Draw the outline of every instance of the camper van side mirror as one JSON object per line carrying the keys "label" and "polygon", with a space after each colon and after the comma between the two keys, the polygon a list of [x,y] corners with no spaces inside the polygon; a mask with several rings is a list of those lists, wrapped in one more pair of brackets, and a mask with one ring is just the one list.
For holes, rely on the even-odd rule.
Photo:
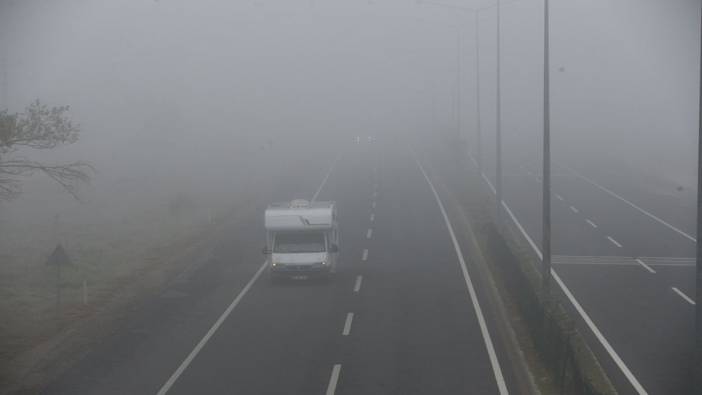
{"label": "camper van side mirror", "polygon": [[337,244],[331,244],[330,248],[330,252],[332,253],[336,253],[339,252],[339,248]]}

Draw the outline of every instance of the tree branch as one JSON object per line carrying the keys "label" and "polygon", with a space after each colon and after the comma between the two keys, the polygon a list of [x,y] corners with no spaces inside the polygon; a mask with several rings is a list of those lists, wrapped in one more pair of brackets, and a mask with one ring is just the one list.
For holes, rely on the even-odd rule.
{"label": "tree branch", "polygon": [[77,193],[79,184],[84,183],[89,183],[94,170],[93,166],[86,162],[79,161],[67,164],[55,165],[48,165],[24,159],[14,159],[16,160],[0,161],[0,175],[5,175],[8,177],[0,177],[0,197],[6,199],[11,199],[17,196],[20,192],[20,184],[16,177],[28,176],[38,172],[45,174],[60,185],[64,190],[73,196],[76,200],[81,201]]}

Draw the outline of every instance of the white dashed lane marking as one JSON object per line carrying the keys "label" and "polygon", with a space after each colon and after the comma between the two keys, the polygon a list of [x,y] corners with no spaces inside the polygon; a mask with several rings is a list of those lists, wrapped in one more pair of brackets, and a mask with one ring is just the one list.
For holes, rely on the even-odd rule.
{"label": "white dashed lane marking", "polygon": [[607,235],[607,239],[612,243],[619,248],[622,248],[622,245],[614,239],[612,237],[608,236]]}
{"label": "white dashed lane marking", "polygon": [[638,258],[634,260],[638,263],[648,271],[651,273],[655,274],[657,272],[640,259],[639,260]]}
{"label": "white dashed lane marking", "polygon": [[359,274],[356,278],[355,284],[353,290],[356,294],[357,293],[360,291],[362,283],[363,277],[360,275]]}
{"label": "white dashed lane marking", "polygon": [[343,336],[347,336],[350,334],[352,322],[354,317],[354,313],[348,313],[345,321],[342,333]]}
{"label": "white dashed lane marking", "polygon": [[325,394],[328,395],[334,395],[339,378],[341,369],[341,364],[335,364],[333,367],[329,383]]}
{"label": "white dashed lane marking", "polygon": [[692,305],[694,305],[696,304],[694,300],[693,300],[688,296],[681,291],[676,287],[672,287],[672,290],[676,293],[687,302]]}

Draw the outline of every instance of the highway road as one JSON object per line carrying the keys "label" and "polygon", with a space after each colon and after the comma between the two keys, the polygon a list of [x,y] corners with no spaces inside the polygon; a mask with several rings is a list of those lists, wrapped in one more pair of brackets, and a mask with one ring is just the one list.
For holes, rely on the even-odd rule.
{"label": "highway road", "polygon": [[123,319],[124,324],[45,390],[46,394],[189,394],[197,393],[284,394],[491,394],[526,393],[516,385],[515,367],[510,365],[505,343],[496,333],[496,317],[483,301],[486,286],[470,275],[470,262],[466,263],[460,249],[468,248],[453,236],[453,228],[428,177],[408,148],[366,143],[347,146],[336,159],[326,158],[289,174],[270,199],[282,201],[319,194],[318,199],[337,201],[342,235],[341,262],[336,278],[329,283],[294,281],[271,285],[266,276],[264,258],[259,252],[263,242],[263,201],[256,215],[227,227],[206,261],[196,271],[138,306]]}
{"label": "highway road", "polygon": [[[554,166],[552,182],[553,260],[555,272],[572,295],[571,311],[579,320],[580,327],[621,394],[689,394],[690,370],[694,341],[695,266],[694,211],[671,189],[663,193],[646,187],[645,175],[623,176],[592,166],[587,173],[575,170],[561,162]],[[510,221],[519,223],[538,249],[541,244],[541,171],[536,162],[512,159],[504,166],[504,201],[515,217],[504,216]],[[490,162],[486,166],[486,179],[494,185],[494,166]],[[580,312],[573,302],[580,304]]]}

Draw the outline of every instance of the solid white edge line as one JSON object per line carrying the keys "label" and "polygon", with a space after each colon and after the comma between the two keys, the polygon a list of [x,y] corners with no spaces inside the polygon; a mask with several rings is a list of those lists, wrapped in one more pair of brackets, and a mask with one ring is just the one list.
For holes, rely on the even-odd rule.
{"label": "solid white edge line", "polygon": [[328,179],[340,158],[341,158],[341,154],[339,154],[334,160],[322,182],[316,191],[311,199],[312,202],[316,201],[317,198],[321,192]]}
{"label": "solid white edge line", "polygon": [[577,177],[581,178],[588,183],[596,187],[614,197],[620,200],[640,212],[672,230],[690,240],[696,243],[696,238],[681,230],[653,214],[645,210],[637,205],[633,203],[607,188],[599,184],[593,180],[585,176],[580,174],[571,168],[564,166],[568,170]]}
{"label": "solid white edge line", "polygon": [[367,231],[366,238],[369,239],[372,237],[373,229],[371,228],[370,227]]}
{"label": "solid white edge line", "polygon": [[[551,269],[551,275],[589,328],[634,388],[639,395],[647,395],[648,393],[639,382],[607,340],[579,303],[554,269]],[[526,232],[522,226],[504,201],[501,203],[505,208],[516,225],[524,237],[525,237],[540,260],[542,260],[543,256],[540,250]]]}
{"label": "solid white edge line", "polygon": [[339,378],[341,369],[341,364],[335,364],[333,367],[329,383],[325,394],[328,395],[334,395]]}
{"label": "solid white edge line", "polygon": [[[646,391],[616,352],[570,291],[555,270],[551,268],[551,274],[561,289],[589,328],[616,364],[639,395],[648,395]],[[540,250],[528,234],[506,203],[502,200],[501,204],[506,210],[514,223],[528,242],[540,260],[543,260],[543,256]],[[483,173],[483,177],[490,187],[494,189],[488,180]]]}
{"label": "solid white edge line", "polygon": [[501,395],[509,394],[506,384],[485,320],[471,279],[458,242],[447,214],[443,205],[433,185],[421,164],[415,155],[415,160],[430,188],[431,189],[444,220],[457,255],[469,294],[479,325],[493,370],[499,391]]}
{"label": "solid white edge line", "polygon": [[598,225],[594,223],[594,222],[589,219],[586,219],[586,221],[590,226],[594,228],[598,228]]}
{"label": "solid white edge line", "polygon": [[696,261],[696,257],[663,257],[657,256],[659,257],[652,256],[654,257],[651,256],[647,257],[641,257],[646,259],[647,260],[660,260],[679,261],[683,261],[693,263],[697,262]]}
{"label": "solid white edge line", "polygon": [[555,261],[551,262],[555,265],[578,266],[636,266],[640,266],[639,264],[632,262],[570,262]]}
{"label": "solid white edge line", "polygon": [[653,266],[665,268],[666,267],[685,267],[696,268],[696,264],[694,263],[652,263],[648,265],[653,267]]}
{"label": "solid white edge line", "polygon": [[[231,313],[231,312],[239,303],[260,276],[267,265],[267,261],[264,261],[258,270],[223,313],[212,326],[205,335],[159,390],[156,395],[165,395],[206,344],[225,320]],[[341,156],[340,153],[332,163],[329,170],[311,200],[314,201],[325,185],[330,175]]]}
{"label": "solid white edge line", "polygon": [[587,260],[596,259],[613,260],[611,259],[625,260],[629,258],[625,256],[618,256],[588,255],[561,255],[553,254],[554,260],[558,258],[577,259],[585,259]]}
{"label": "solid white edge line", "polygon": [[353,290],[353,292],[358,293],[360,290],[362,283],[363,278],[362,277],[361,275],[358,275],[356,278],[355,284]]}
{"label": "solid white edge line", "polygon": [[681,291],[676,287],[672,287],[672,290],[676,293],[687,302],[692,305],[695,305],[696,303],[696,302]]}
{"label": "solid white edge line", "polygon": [[507,204],[502,200],[502,205],[519,230],[525,237],[527,241],[533,249],[537,254],[539,259],[542,261],[543,257],[540,250],[536,244],[531,237],[530,237]]}
{"label": "solid white edge line", "polygon": [[490,181],[488,177],[483,173],[481,175],[482,177],[488,185],[493,193],[494,194],[496,194],[496,190],[492,183]]}
{"label": "solid white edge line", "polygon": [[606,236],[609,241],[619,248],[622,248],[622,245],[617,241],[610,236]]}
{"label": "solid white edge line", "polygon": [[608,353],[634,388],[639,395],[647,395],[648,393],[639,382],[607,340],[582,307],[572,294],[568,288],[563,282],[558,274],[551,268],[551,274],[588,326],[595,336],[597,338]]}
{"label": "solid white edge line", "polygon": [[364,249],[362,255],[362,260],[365,261],[367,260],[368,256],[368,249]]}
{"label": "solid white edge line", "polygon": [[[555,269],[551,269],[551,274],[564,293],[586,324],[596,337],[639,395],[648,395],[646,391],[606,339],[592,320],[572,294],[569,289],[554,270]],[[504,201],[500,202],[508,213],[515,224],[529,243],[540,260],[544,259],[542,253],[525,230]],[[495,195],[495,189],[485,175],[481,175]]]}
{"label": "solid white edge line", "polygon": [[241,300],[259,277],[267,265],[267,261],[264,261],[255,274],[228,307],[212,326],[205,335],[180,365],[158,392],[157,395],[165,395],[184,371],[198,354],[230,314],[235,307],[239,304]]}
{"label": "solid white edge line", "polygon": [[348,313],[346,317],[342,333],[343,336],[347,336],[350,334],[352,322],[354,317],[354,313]]}
{"label": "solid white edge line", "polygon": [[640,259],[638,258],[637,258],[634,260],[638,263],[648,271],[651,273],[655,274],[656,272],[656,271]]}

